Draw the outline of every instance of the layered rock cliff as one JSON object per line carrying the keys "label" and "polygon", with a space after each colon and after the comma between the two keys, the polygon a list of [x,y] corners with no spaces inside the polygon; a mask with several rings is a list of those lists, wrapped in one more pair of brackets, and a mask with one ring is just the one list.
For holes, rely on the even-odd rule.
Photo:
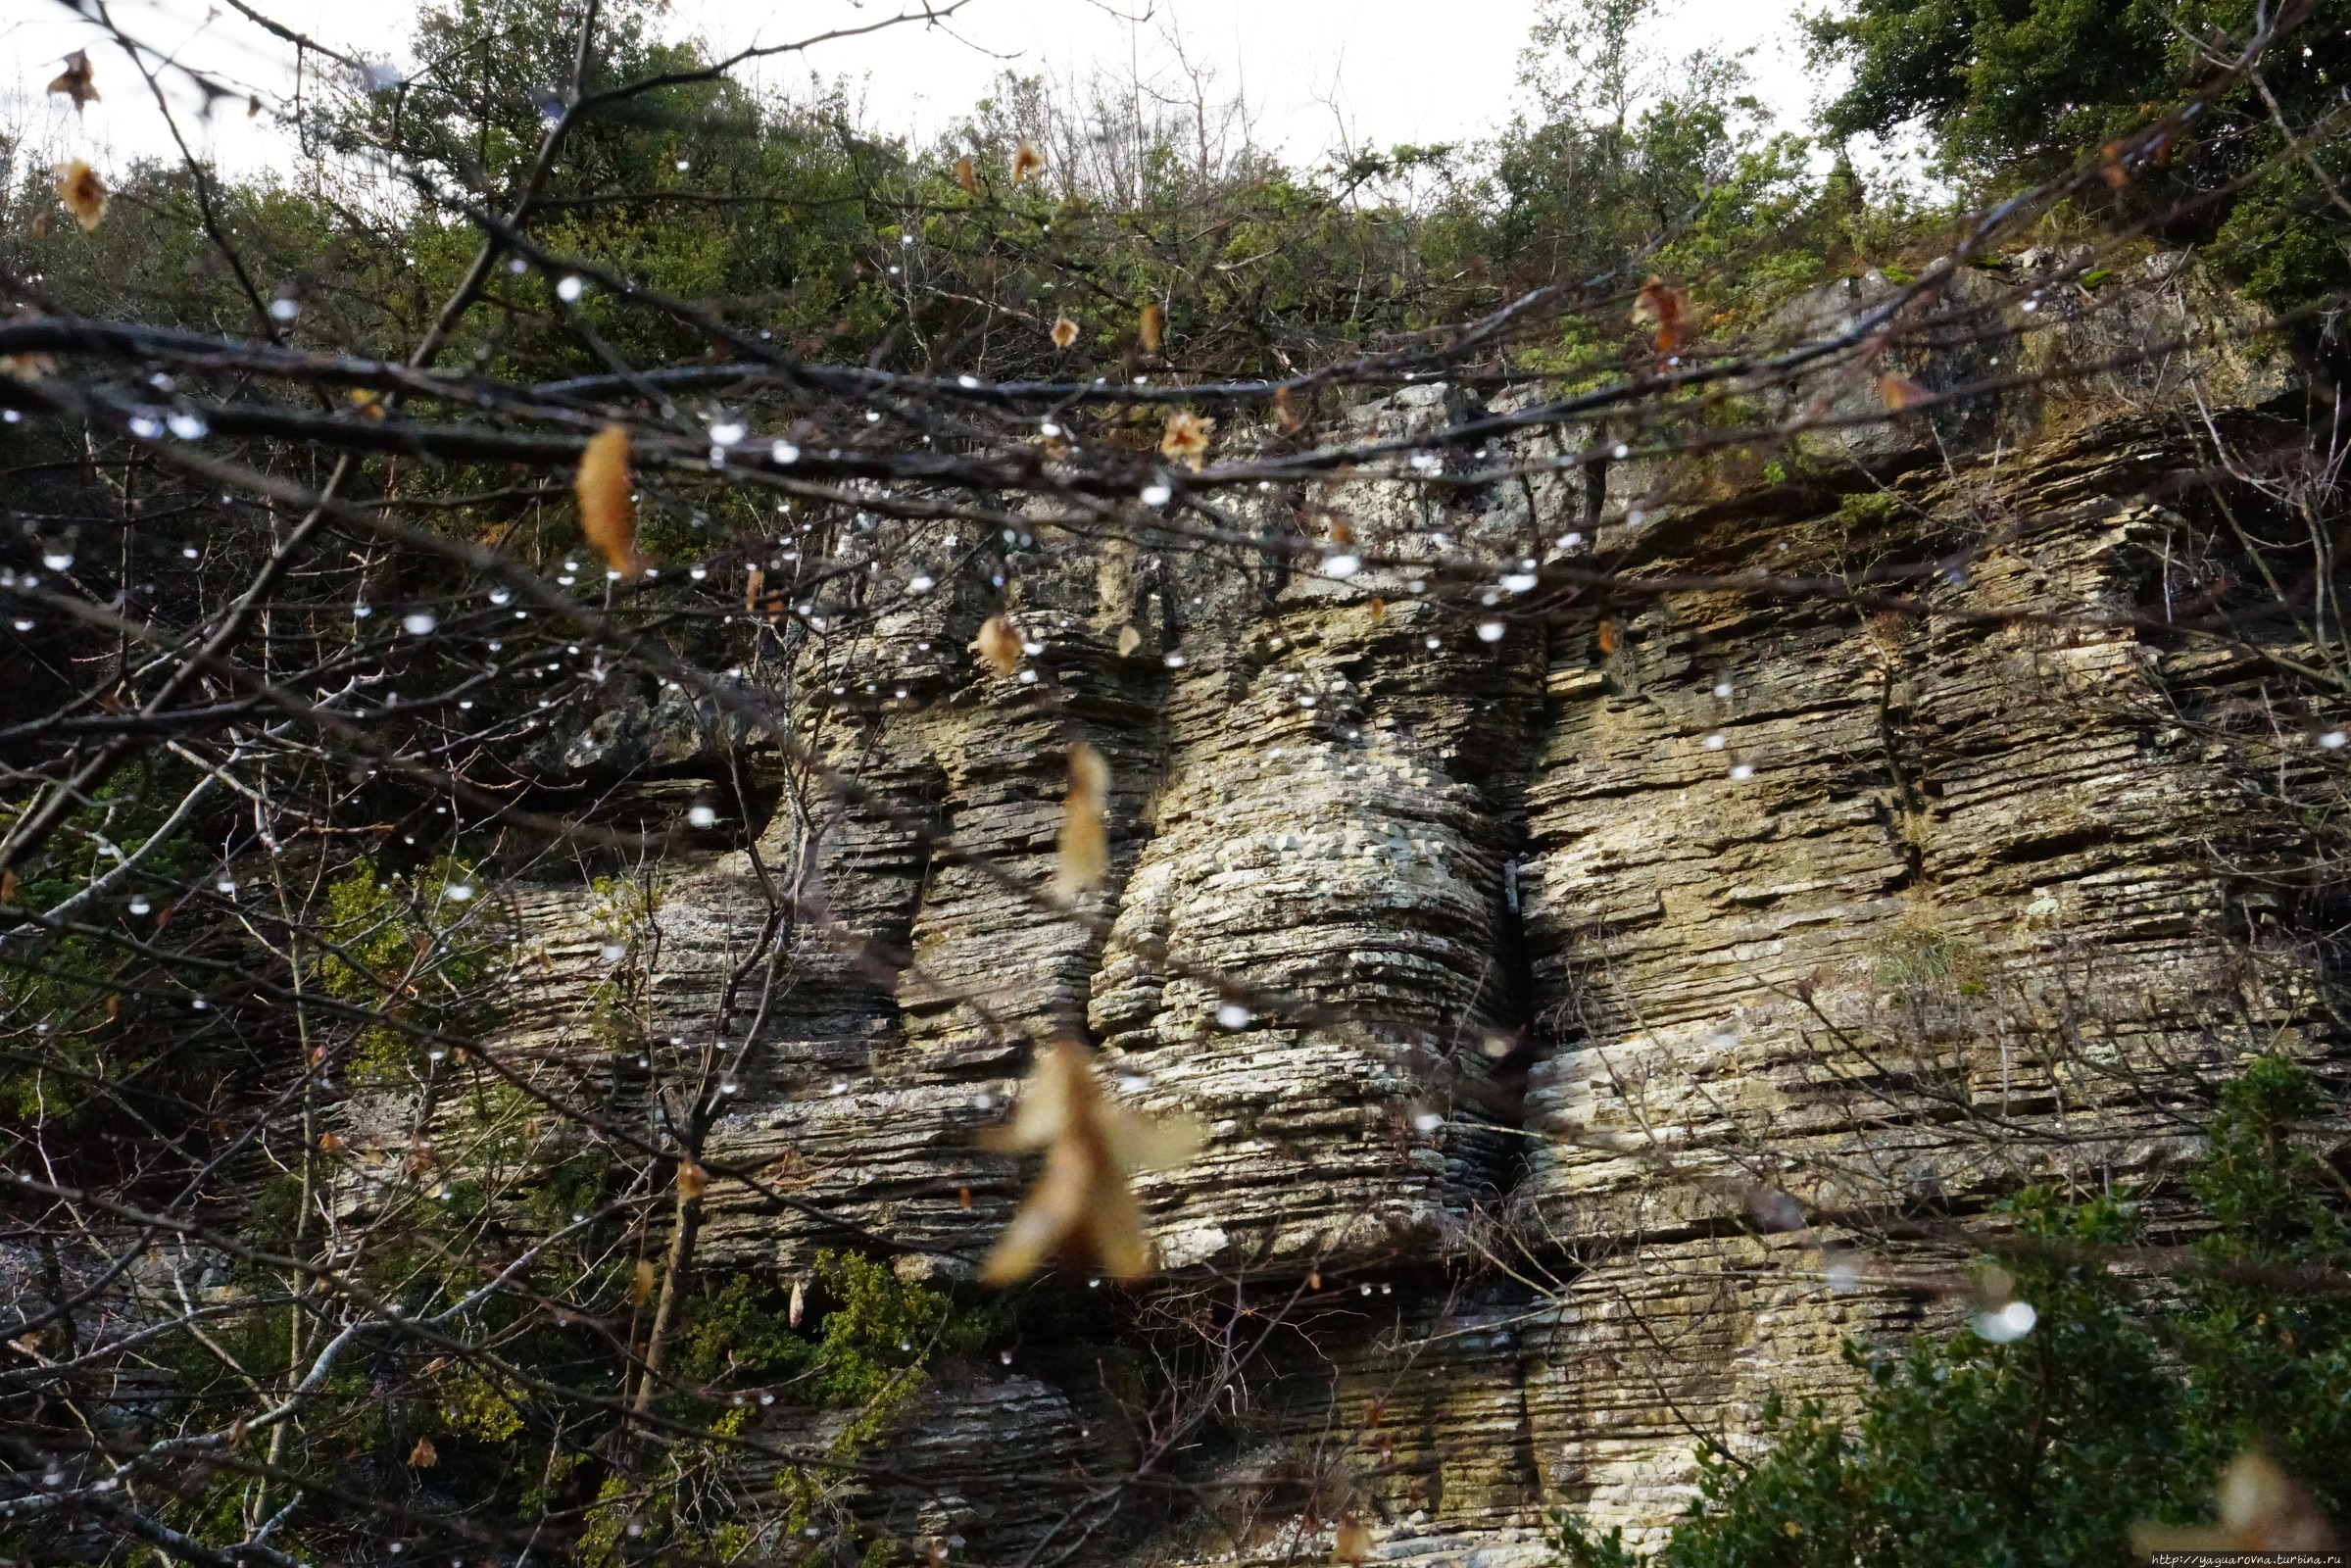
{"label": "layered rock cliff", "polygon": [[[1844,1341],[1880,1347],[1965,1310],[1949,1269],[2020,1184],[2143,1185],[2194,1144],[2201,1084],[2252,1050],[2337,1053],[2331,955],[2310,940],[2338,774],[2292,614],[2211,635],[2172,629],[2258,569],[2266,503],[2225,465],[2300,447],[2299,418],[2243,407],[2279,389],[2239,365],[2224,416],[2106,384],[2068,421],[2037,406],[1859,433],[1801,471],[1690,485],[1637,458],[1476,489],[1346,486],[1322,498],[1366,552],[1617,571],[1612,587],[1429,584],[1169,533],[1150,546],[1043,534],[959,542],[961,571],[801,664],[743,676],[790,690],[797,740],[856,786],[831,792],[757,734],[730,735],[648,692],[595,746],[666,753],[679,779],[647,809],[733,802],[700,853],[650,868],[651,910],[551,872],[525,913],[544,982],[518,1002],[506,1045],[597,1097],[722,1041],[731,1084],[707,1155],[766,1185],[713,1187],[698,1266],[793,1278],[826,1246],[887,1254],[902,1275],[963,1290],[1029,1175],[974,1139],[1003,1116],[1038,1040],[1074,1030],[1099,1043],[1119,1095],[1205,1127],[1198,1157],[1140,1184],[1167,1276],[1136,1290],[1067,1277],[1054,1332],[934,1373],[857,1496],[865,1515],[971,1559],[1189,1562],[1328,1553],[1343,1516],[1367,1521],[1380,1560],[1494,1567],[1545,1561],[1544,1517],[1563,1509],[1650,1538],[1688,1498],[1697,1441],[1752,1442],[1765,1396],[1842,1397]],[[1075,921],[1045,906],[1068,747],[1084,741],[1111,764],[1113,876]],[[1430,427],[1463,413],[1463,393],[1423,386],[1356,413],[1365,428]],[[1021,672],[995,678],[965,651],[982,617],[1002,612],[1029,641]],[[1922,614],[1822,586],[1901,563],[1933,570],[1899,591]],[[622,990],[639,999],[625,1035],[597,1027]]]}

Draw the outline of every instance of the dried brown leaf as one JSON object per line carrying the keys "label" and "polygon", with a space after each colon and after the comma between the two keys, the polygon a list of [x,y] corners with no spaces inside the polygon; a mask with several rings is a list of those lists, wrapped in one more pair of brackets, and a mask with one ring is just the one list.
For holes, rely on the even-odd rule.
{"label": "dried brown leaf", "polygon": [[2224,1471],[2218,1490],[2218,1525],[2180,1528],[2138,1524],[2130,1533],[2137,1553],[2273,1553],[2328,1552],[2337,1549],[2338,1539],[2331,1522],[2307,1488],[2258,1449],[2241,1452]]}
{"label": "dried brown leaf", "polygon": [[1151,1123],[1104,1101],[1089,1048],[1064,1037],[1045,1047],[1021,1092],[1011,1124],[983,1139],[984,1146],[1004,1152],[1046,1150],[1046,1164],[1025,1201],[983,1266],[982,1281],[1003,1286],[1025,1277],[1056,1253],[1092,1259],[1113,1278],[1134,1279],[1151,1272],[1153,1256],[1128,1178],[1137,1170],[1179,1163],[1198,1148],[1199,1129],[1184,1117]]}
{"label": "dried brown leaf", "polygon": [[956,159],[955,166],[955,176],[958,185],[968,194],[977,196],[979,189],[975,167],[972,159],[967,156]]}
{"label": "dried brown leaf", "polygon": [[1877,390],[1887,409],[1897,412],[1913,407],[1934,395],[1925,387],[1898,372],[1886,370],[1878,377]]}
{"label": "dried brown leaf", "polygon": [[1274,401],[1277,424],[1283,434],[1294,434],[1303,425],[1303,418],[1297,408],[1289,388],[1285,386],[1276,389]]}
{"label": "dried brown leaf", "polygon": [[65,70],[47,85],[47,92],[67,94],[72,100],[78,116],[88,102],[99,100],[100,95],[94,85],[94,72],[86,52],[77,50],[64,57]]}
{"label": "dried brown leaf", "polygon": [[691,1160],[682,1159],[677,1163],[675,1180],[677,1192],[681,1199],[691,1200],[700,1199],[708,1189],[710,1177],[706,1168]]}
{"label": "dried brown leaf", "polygon": [[1596,625],[1596,644],[1599,652],[1603,657],[1611,655],[1615,652],[1617,644],[1616,629],[1613,620],[1603,618]]}
{"label": "dried brown leaf", "polygon": [[1160,447],[1161,454],[1173,460],[1182,461],[1196,472],[1201,467],[1215,423],[1214,419],[1197,415],[1189,411],[1175,411],[1166,416]]}
{"label": "dried brown leaf", "polygon": [[1099,886],[1107,870],[1106,817],[1109,771],[1100,753],[1081,742],[1069,752],[1069,779],[1059,839],[1055,888],[1056,896],[1065,901]]}
{"label": "dried brown leaf", "polygon": [[1018,139],[1012,160],[1011,169],[1012,180],[1015,185],[1021,184],[1033,175],[1042,172],[1046,165],[1045,157],[1027,137]]}
{"label": "dried brown leaf", "polygon": [[1340,1520],[1336,1535],[1334,1555],[1340,1562],[1353,1564],[1367,1561],[1373,1549],[1373,1541],[1368,1527],[1359,1519],[1349,1516]]}
{"label": "dried brown leaf", "polygon": [[1056,318],[1051,328],[1051,338],[1056,348],[1066,350],[1075,342],[1079,332],[1078,324],[1066,316]]}
{"label": "dried brown leaf", "polygon": [[416,1468],[430,1468],[438,1464],[437,1450],[429,1438],[419,1436],[408,1456],[408,1465]]}
{"label": "dried brown leaf", "polygon": [[2127,188],[2131,181],[2131,175],[2124,158],[2126,144],[2121,140],[2107,142],[2100,148],[2098,172],[2112,190],[2119,192]]}
{"label": "dried brown leaf", "polygon": [[56,166],[55,190],[61,201],[73,214],[84,231],[93,231],[104,220],[111,197],[103,180],[88,164],[78,159]]}
{"label": "dried brown leaf", "polygon": [[1116,647],[1118,656],[1122,658],[1129,657],[1139,649],[1143,640],[1141,632],[1130,623],[1121,626],[1117,638]]}
{"label": "dried brown leaf", "polygon": [[614,423],[599,431],[585,446],[574,480],[583,536],[603,555],[612,569],[630,579],[642,573],[646,564],[636,550],[636,530],[628,458],[629,436],[626,427]]}
{"label": "dried brown leaf", "polygon": [[1022,655],[1022,639],[1007,617],[998,614],[990,617],[983,623],[971,646],[982,662],[991,667],[999,677],[1009,676],[1018,667]]}
{"label": "dried brown leaf", "polygon": [[1139,340],[1144,352],[1154,354],[1160,350],[1165,328],[1165,313],[1157,304],[1147,304],[1141,311],[1138,325]]}
{"label": "dried brown leaf", "polygon": [[658,1277],[656,1266],[650,1259],[640,1258],[636,1264],[629,1298],[631,1306],[640,1306],[652,1296]]}
{"label": "dried brown leaf", "polygon": [[1637,293],[1630,317],[1634,324],[1653,326],[1653,346],[1660,355],[1674,355],[1690,340],[1691,318],[1688,297],[1660,277],[1652,276],[1644,281]]}

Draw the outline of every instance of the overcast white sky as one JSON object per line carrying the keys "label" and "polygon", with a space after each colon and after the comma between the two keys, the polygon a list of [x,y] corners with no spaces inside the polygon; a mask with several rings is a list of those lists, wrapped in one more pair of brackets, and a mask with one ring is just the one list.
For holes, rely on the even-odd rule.
{"label": "overcast white sky", "polygon": [[[1079,74],[1089,67],[1161,69],[1169,63],[1167,31],[1258,108],[1257,138],[1300,161],[1316,160],[1345,140],[1359,146],[1462,139],[1494,126],[1510,112],[1517,56],[1534,12],[1533,0],[970,0],[946,28],[907,27],[825,46],[776,71],[802,80],[810,70],[859,84],[875,125],[928,134],[965,110],[1001,70]],[[170,146],[159,114],[116,52],[93,52],[104,99],[81,121],[39,92],[66,52],[89,42],[94,32],[55,0],[0,0],[0,33],[31,129],[104,166]],[[207,69],[275,93],[289,86],[289,48],[209,0],[111,0],[114,14],[127,29]],[[1791,37],[1797,0],[1680,0],[1669,39],[1677,53],[1703,45],[1756,49],[1751,64],[1761,94],[1793,122],[1816,91]],[[890,13],[892,0],[672,0],[671,24],[726,47],[792,40]],[[410,0],[258,0],[257,7],[290,26],[360,55],[396,59],[416,6]],[[282,145],[233,110],[203,130],[206,150],[232,168],[249,169],[282,155]]]}

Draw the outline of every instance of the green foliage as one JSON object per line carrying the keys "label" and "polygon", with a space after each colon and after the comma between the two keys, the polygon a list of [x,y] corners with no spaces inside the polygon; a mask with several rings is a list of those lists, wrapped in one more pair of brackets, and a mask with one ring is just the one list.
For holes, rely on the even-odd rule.
{"label": "green foliage", "polygon": [[[1986,1297],[2031,1301],[2039,1321],[2015,1343],[1993,1343],[1970,1328],[1875,1361],[1848,1346],[1847,1357],[1866,1373],[1859,1419],[1848,1427],[1817,1407],[1767,1406],[1768,1452],[1752,1459],[1716,1447],[1700,1451],[1700,1496],[1655,1560],[1663,1568],[1740,1568],[1826,1563],[1939,1568],[2127,1561],[2132,1524],[2194,1520],[2228,1459],[2256,1445],[2278,1454],[2341,1518],[2351,1490],[2338,1458],[2351,1435],[2351,1309],[2339,1297],[2299,1289],[2287,1266],[2342,1257],[2340,1188],[2293,1131],[2320,1103],[2308,1070],[2280,1058],[2262,1058],[2225,1088],[2205,1155],[2187,1184],[2216,1225],[2196,1269],[2169,1286],[2135,1283],[2106,1266],[2137,1234],[2132,1210],[2108,1199],[2071,1206],[2038,1190],[2014,1203],[2021,1242],[1986,1270]],[[1641,1559],[1616,1537],[1593,1537],[1570,1521],[1558,1529],[1557,1549],[1575,1568],[1622,1568]]]}
{"label": "green foliage", "polygon": [[746,1274],[733,1274],[698,1303],[675,1364],[682,1381],[710,1382],[731,1372],[737,1379],[781,1376],[802,1400],[834,1408],[862,1409],[888,1397],[900,1404],[918,1388],[921,1369],[936,1355],[965,1354],[981,1347],[997,1328],[993,1311],[963,1311],[945,1294],[898,1278],[887,1266],[859,1254],[827,1250],[817,1252],[810,1274],[825,1310],[812,1340],[790,1329],[784,1293]]}
{"label": "green foliage", "polygon": [[[2232,54],[2274,10],[2251,0],[1850,0],[1811,21],[1816,59],[1851,63],[1852,81],[1827,109],[1825,129],[1832,135],[1885,134],[1916,121],[1936,133],[1957,170],[1995,186],[2044,177],[2151,122],[2210,74],[2215,57]],[[2235,80],[2154,160],[2133,167],[2124,187],[2106,196],[2124,219],[2151,218],[2179,237],[2209,239],[2211,255],[2241,279],[2252,297],[2279,307],[2310,304],[2351,281],[2345,251],[2351,225],[2336,194],[2351,164],[2341,134],[2316,134],[2307,149],[2293,146],[2278,120],[2298,137],[2319,129],[2351,79],[2351,0],[2318,0],[2307,19],[2263,62],[2261,81]]]}
{"label": "green foliage", "polygon": [[[313,969],[327,995],[416,1028],[435,1030],[478,1029],[487,1021],[490,1000],[484,993],[503,948],[474,890],[481,880],[476,868],[446,855],[420,868],[413,878],[383,874],[371,859],[360,858],[325,889],[319,925],[320,951]],[[417,1049],[410,1035],[382,1024],[362,1029],[356,1074],[364,1080],[393,1079],[408,1069]]]}

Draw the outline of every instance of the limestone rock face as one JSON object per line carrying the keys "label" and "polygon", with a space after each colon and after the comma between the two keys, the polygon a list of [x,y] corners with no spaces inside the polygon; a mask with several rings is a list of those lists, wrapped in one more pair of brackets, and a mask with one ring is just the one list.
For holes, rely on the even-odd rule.
{"label": "limestone rock face", "polygon": [[[1368,1524],[1382,1561],[1509,1567],[1545,1561],[1545,1513],[1563,1508],[1650,1540],[1688,1499],[1698,1437],[1751,1443],[1766,1396],[1843,1397],[1842,1342],[1884,1346],[1964,1309],[1937,1282],[1968,1250],[1952,1225],[2031,1181],[2125,1182],[2194,1147],[2195,1086],[2253,1049],[2335,1054],[2324,969],[2286,905],[2325,826],[2290,806],[2334,776],[2305,713],[2275,717],[2297,634],[2280,620],[2228,639],[2166,629],[2220,570],[2196,429],[2121,413],[2036,445],[1956,457],[1882,444],[1832,482],[1754,485],[1625,512],[1626,472],[1411,498],[1393,486],[1340,499],[1353,531],[1317,562],[1169,536],[1156,553],[1061,539],[992,544],[1005,583],[947,588],[796,672],[802,744],[855,784],[837,791],[746,739],[739,758],[773,806],[740,842],[650,869],[650,911],[554,882],[525,920],[546,959],[511,1042],[594,1093],[705,1057],[728,1066],[710,1162],[759,1178],[712,1188],[702,1266],[793,1273],[821,1246],[885,1251],[907,1278],[968,1281],[1029,1175],[973,1137],[1003,1118],[1037,1040],[1073,1032],[1099,1042],[1116,1095],[1205,1129],[1197,1157],[1139,1183],[1168,1278],[1118,1297],[1126,1384],[1101,1353],[1024,1345],[1022,1369],[942,1370],[865,1495],[874,1517],[1002,1562],[1084,1538],[1081,1560],[1194,1561],[1331,1548],[1344,1520]],[[1068,749],[1083,741],[1112,768],[1112,877],[1070,915],[1048,894]],[[1617,568],[1616,590],[1419,583],[1338,557],[1381,551]],[[1213,1414],[1158,1447],[1199,1324],[1249,1300],[1247,1368],[1205,1395]],[[1922,616],[1798,587],[1892,561],[1915,564]],[[1029,647],[1014,676],[989,674],[964,651],[984,615],[1003,612]],[[1444,418],[1460,396],[1429,386],[1361,413],[1366,433]],[[1107,1479],[1144,1460],[1199,1492],[1110,1504]],[[661,732],[678,756],[714,721],[679,710]],[[635,998],[625,1038],[593,1023],[610,996]],[[2229,435],[2252,446],[2294,431],[2239,415]]]}

